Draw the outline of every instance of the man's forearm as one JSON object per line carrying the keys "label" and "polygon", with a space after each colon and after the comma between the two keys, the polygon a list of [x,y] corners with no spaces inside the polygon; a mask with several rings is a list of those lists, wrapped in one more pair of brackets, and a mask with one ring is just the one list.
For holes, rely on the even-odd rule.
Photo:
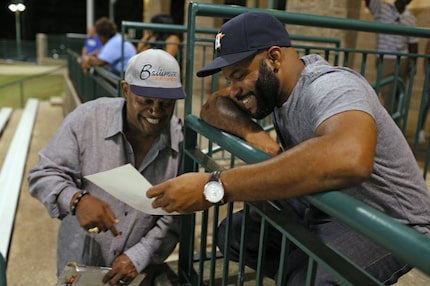
{"label": "man's forearm", "polygon": [[238,107],[226,94],[228,94],[228,89],[225,89],[211,94],[206,102],[202,107],[200,115],[203,120],[214,127],[233,134],[245,140],[250,144],[259,149],[271,155],[278,155],[281,151],[280,146],[270,137],[268,133],[247,114]]}

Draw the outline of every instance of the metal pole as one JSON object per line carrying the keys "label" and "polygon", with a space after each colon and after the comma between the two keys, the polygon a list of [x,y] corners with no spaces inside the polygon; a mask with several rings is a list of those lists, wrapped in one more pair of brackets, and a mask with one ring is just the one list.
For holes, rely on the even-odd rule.
{"label": "metal pole", "polygon": [[15,10],[16,26],[16,33],[17,51],[17,58],[20,59],[21,59],[22,55],[21,44],[21,39],[20,22],[20,12],[18,9],[16,12]]}
{"label": "metal pole", "polygon": [[115,6],[116,0],[110,0],[109,3],[109,17],[114,23],[115,21]]}
{"label": "metal pole", "polygon": [[94,0],[87,0],[86,3],[87,14],[86,15],[87,27],[87,31],[88,33],[88,29],[94,25]]}

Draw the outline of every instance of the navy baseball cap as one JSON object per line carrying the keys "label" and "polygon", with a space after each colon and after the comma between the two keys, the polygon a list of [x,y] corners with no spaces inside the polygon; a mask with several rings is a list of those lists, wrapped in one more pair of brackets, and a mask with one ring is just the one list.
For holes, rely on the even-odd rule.
{"label": "navy baseball cap", "polygon": [[268,48],[272,46],[291,47],[290,37],[288,33],[281,22],[269,13],[261,12],[248,12],[239,15],[233,18],[222,25],[215,39],[215,44],[216,58],[211,62],[197,72],[197,76],[202,77],[208,76],[220,71],[224,67],[234,64],[250,56],[255,54],[260,50]]}

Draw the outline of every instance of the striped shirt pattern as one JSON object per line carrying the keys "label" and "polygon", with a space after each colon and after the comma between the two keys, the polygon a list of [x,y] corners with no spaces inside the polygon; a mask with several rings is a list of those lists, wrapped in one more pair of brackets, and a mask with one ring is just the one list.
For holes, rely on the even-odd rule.
{"label": "striped shirt pattern", "polygon": [[[374,20],[383,23],[398,25],[403,25],[412,27],[416,27],[416,19],[412,13],[407,9],[401,14],[397,10],[393,3],[386,3],[381,0],[370,0],[368,7],[370,11],[374,16]],[[390,52],[408,52],[408,44],[417,43],[419,39],[415,37],[409,37],[400,35],[384,34],[377,34],[377,50],[385,51]]]}

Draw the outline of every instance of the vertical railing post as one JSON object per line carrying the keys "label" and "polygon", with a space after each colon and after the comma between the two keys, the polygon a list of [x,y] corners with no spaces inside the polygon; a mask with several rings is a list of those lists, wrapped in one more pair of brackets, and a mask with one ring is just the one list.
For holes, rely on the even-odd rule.
{"label": "vertical railing post", "polygon": [[23,84],[24,86],[24,82],[22,79],[19,83],[20,97],[20,105],[22,109],[24,106],[24,89]]}

